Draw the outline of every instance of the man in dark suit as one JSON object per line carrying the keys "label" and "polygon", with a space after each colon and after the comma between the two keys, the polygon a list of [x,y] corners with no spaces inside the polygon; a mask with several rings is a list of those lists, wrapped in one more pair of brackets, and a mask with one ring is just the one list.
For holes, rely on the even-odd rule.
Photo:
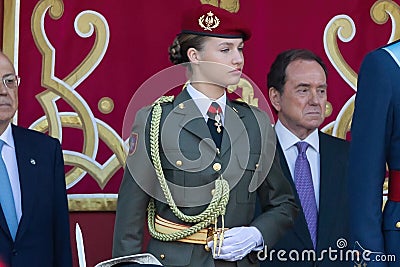
{"label": "man in dark suit", "polygon": [[[318,130],[325,117],[325,113],[327,98],[327,70],[322,60],[311,51],[299,49],[285,51],[279,54],[273,63],[268,74],[268,84],[270,100],[278,115],[278,120],[275,126],[275,130],[278,138],[277,148],[280,152],[280,160],[283,171],[293,188],[298,205],[302,207],[294,225],[272,249],[276,251],[283,250],[287,253],[279,259],[276,254],[265,257],[264,266],[324,266],[341,266],[342,262],[338,259],[330,259],[328,254],[322,255],[321,251],[331,248],[337,250],[345,248],[338,241],[346,242],[348,230],[347,208],[347,163],[349,146],[347,141],[325,134]],[[301,176],[301,164],[298,160],[299,152],[298,145],[299,141],[306,145],[307,149],[304,156],[308,159],[310,169],[309,174],[309,190],[305,194]],[[292,249],[299,253],[299,257],[290,255],[295,258],[289,258],[289,254]],[[316,214],[310,217],[313,208]],[[309,250],[312,254],[302,253]],[[321,255],[322,259],[318,259]]]}
{"label": "man in dark suit", "polygon": [[[352,193],[350,224],[352,243],[362,251],[369,250],[373,252],[369,257],[368,267],[383,266],[399,266],[400,258],[400,124],[400,42],[398,41],[384,47],[374,50],[366,56],[361,66],[358,79],[358,88],[355,103],[355,108],[351,130],[351,139],[349,176]],[[383,201],[383,185],[388,167],[389,178],[388,199],[382,213]],[[393,254],[396,258],[394,262]],[[385,257],[387,261],[382,261]]]}
{"label": "man in dark suit", "polygon": [[61,148],[59,141],[38,132],[22,128],[10,123],[18,107],[18,91],[19,79],[11,62],[4,54],[0,52],[0,75],[1,79],[0,90],[0,142],[1,146],[0,173],[0,201],[1,205],[0,216],[0,262],[10,267],[40,266],[53,267],[72,267],[72,261],[69,232],[69,222],[63,160]]}

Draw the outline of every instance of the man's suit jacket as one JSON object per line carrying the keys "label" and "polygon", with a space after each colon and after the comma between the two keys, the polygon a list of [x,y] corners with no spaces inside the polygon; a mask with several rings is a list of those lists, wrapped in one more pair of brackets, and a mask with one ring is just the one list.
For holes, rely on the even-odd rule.
{"label": "man's suit jacket", "polygon": [[[320,152],[320,195],[318,219],[317,258],[320,256],[322,250],[330,248],[340,250],[337,245],[338,239],[348,239],[348,203],[347,176],[349,142],[321,132],[319,132]],[[288,255],[291,250],[297,250],[301,256],[302,250],[312,250],[313,246],[303,211],[301,209],[298,216],[295,221],[294,227],[286,233],[283,237],[274,247],[268,249],[281,250],[285,250],[288,261],[282,261],[278,259],[276,253],[270,257],[273,260],[267,259],[261,265],[279,267],[284,266],[309,267],[313,266],[324,267],[330,267],[343,266],[344,262],[328,260],[328,253],[324,255],[323,261],[290,261]],[[301,207],[300,200],[285,157],[279,144],[277,146],[280,152],[280,161],[285,176],[290,182],[295,193],[296,203]],[[340,258],[338,252],[336,257]],[[347,248],[343,248],[344,253]]]}
{"label": "man's suit jacket", "polygon": [[[219,174],[213,168],[214,163],[220,163],[222,176],[230,183],[231,189],[225,217],[225,227],[248,226],[256,226],[262,234],[266,244],[274,244],[288,227],[292,225],[294,216],[297,210],[290,185],[282,174],[278,158],[273,156],[275,148],[273,142],[274,132],[265,113],[244,103],[235,103],[228,101],[225,116],[224,132],[220,153],[216,151],[215,146],[208,143],[203,144],[201,154],[199,148],[200,141],[212,141],[209,129],[202,115],[185,89],[175,99],[173,103],[163,105],[162,127],[168,134],[159,138],[163,141],[160,150],[162,166],[167,180],[177,185],[188,187],[190,189],[181,189],[175,196],[183,198],[187,203],[201,196],[206,196],[209,202],[212,196],[210,192]],[[116,221],[114,232],[113,257],[140,253],[142,249],[143,226],[146,216],[146,209],[150,196],[141,189],[137,182],[141,177],[148,182],[154,175],[154,169],[150,163],[145,165],[149,146],[139,141],[136,150],[128,159],[119,193]],[[158,258],[164,266],[215,266],[210,252],[205,251],[204,246],[179,242],[164,242],[151,238],[148,251]],[[149,107],[138,112],[133,129],[134,135],[140,139],[149,136]],[[181,224],[185,224],[174,215],[168,205],[161,201],[156,201],[157,214],[166,219]],[[232,263],[224,262],[230,266],[258,266],[255,252],[241,261]],[[179,207],[183,213],[189,215],[200,214],[205,208],[205,204],[194,207]],[[253,220],[257,193],[264,200],[263,213]],[[249,192],[249,185],[253,175],[261,179],[266,178],[255,192]],[[209,188],[198,193],[189,193],[191,188],[206,185],[213,185]],[[157,179],[152,188],[160,188]],[[174,129],[180,129],[179,133],[173,133]],[[260,133],[268,136],[262,139]],[[180,160],[180,166],[175,165]]]}
{"label": "man's suit jacket", "polygon": [[6,266],[15,267],[37,266],[46,267],[62,266],[68,267],[72,266],[72,261],[69,232],[69,218],[67,202],[63,158],[59,141],[38,132],[12,125],[12,133],[14,138],[20,183],[22,208],[22,215],[16,235],[15,241],[12,240],[4,215],[0,208],[0,262],[4,262]]}
{"label": "man's suit jacket", "polygon": [[[398,57],[396,61],[386,49],[400,49],[400,42],[398,41],[373,51],[365,57],[359,73],[357,94],[355,101],[355,108],[351,131],[352,138],[350,152],[350,164],[349,175],[352,192],[351,210],[350,214],[352,241],[357,241],[360,247],[374,252],[371,257],[380,253],[396,255],[397,262],[388,263],[375,261],[368,263],[368,267],[379,266],[399,266],[400,258],[400,229],[398,225],[400,218],[400,202],[388,200],[382,214],[382,187],[386,174],[386,163],[389,171],[400,171],[400,64]],[[389,192],[395,192],[394,187],[399,188],[400,181],[389,178]]]}

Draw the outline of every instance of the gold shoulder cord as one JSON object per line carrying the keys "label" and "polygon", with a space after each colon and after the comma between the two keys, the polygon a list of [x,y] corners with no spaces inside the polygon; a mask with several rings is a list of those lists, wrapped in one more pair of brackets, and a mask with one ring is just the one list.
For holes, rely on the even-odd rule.
{"label": "gold shoulder cord", "polygon": [[154,198],[150,199],[148,207],[148,226],[150,234],[152,237],[162,241],[175,241],[187,237],[196,233],[212,224],[217,222],[217,217],[222,216],[222,221],[225,214],[226,208],[229,198],[229,184],[221,175],[215,182],[215,193],[208,207],[200,214],[193,216],[183,214],[176,205],[168,186],[162,169],[159,151],[159,129],[162,111],[161,103],[172,102],[174,98],[173,96],[163,96],[156,100],[153,104],[152,116],[150,128],[150,143],[151,157],[157,176],[165,197],[172,211],[181,221],[189,223],[197,223],[189,228],[168,234],[157,232],[155,228],[155,207]]}

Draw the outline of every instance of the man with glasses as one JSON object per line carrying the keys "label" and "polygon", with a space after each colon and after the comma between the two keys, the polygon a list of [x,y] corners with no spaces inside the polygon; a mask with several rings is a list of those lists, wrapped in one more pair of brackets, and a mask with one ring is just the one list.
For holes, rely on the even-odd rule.
{"label": "man with glasses", "polygon": [[0,52],[0,75],[2,82],[0,86],[0,203],[0,264],[11,267],[39,266],[44,267],[68,267],[72,266],[72,259],[69,232],[69,220],[64,170],[63,158],[60,144],[58,140],[38,132],[22,128],[11,123],[18,106],[18,89],[20,78],[15,74],[15,70],[11,62],[4,54]]}

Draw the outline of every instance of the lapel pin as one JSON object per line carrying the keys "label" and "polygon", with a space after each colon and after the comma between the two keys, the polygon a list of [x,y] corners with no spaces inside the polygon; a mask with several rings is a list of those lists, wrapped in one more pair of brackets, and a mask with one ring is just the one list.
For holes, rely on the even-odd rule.
{"label": "lapel pin", "polygon": [[33,165],[37,164],[36,163],[36,161],[34,159],[30,159],[30,163]]}

